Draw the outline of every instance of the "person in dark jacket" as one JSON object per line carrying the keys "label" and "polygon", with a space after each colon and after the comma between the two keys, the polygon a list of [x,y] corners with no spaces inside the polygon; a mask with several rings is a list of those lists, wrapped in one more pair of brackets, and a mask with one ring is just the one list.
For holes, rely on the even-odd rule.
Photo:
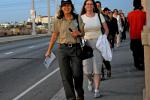
{"label": "person in dark jacket", "polygon": [[127,26],[127,20],[125,16],[124,17],[124,13],[120,13],[120,16],[123,29],[121,37],[121,42],[124,40],[126,40],[126,36]]}
{"label": "person in dark jacket", "polygon": [[[103,63],[101,70],[102,75],[101,76],[101,80],[105,80],[105,76],[104,69],[106,66],[107,72],[107,77],[111,77],[111,66],[110,61],[106,61],[104,58]],[[109,11],[109,10],[106,6],[106,8],[103,9],[105,10],[99,10],[99,13],[103,14],[104,17],[108,27],[109,30],[109,26],[108,25],[110,24],[108,24],[110,19],[108,15]],[[102,4],[98,1],[96,1],[96,5],[98,9],[100,7],[98,6]],[[112,34],[108,34],[108,38],[107,36],[109,42],[111,42],[111,37],[110,39],[111,35]],[[109,31],[109,33],[110,33],[110,32]],[[111,43],[110,44],[111,46]],[[105,64],[105,67],[104,66]]]}
{"label": "person in dark jacket", "polygon": [[112,36],[110,41],[112,49],[113,48],[114,48],[115,41],[115,37],[117,33],[118,35],[118,30],[117,19],[113,17],[113,12],[111,11],[109,11],[108,16],[109,16],[109,20],[108,25],[110,31],[109,32],[110,35]]}

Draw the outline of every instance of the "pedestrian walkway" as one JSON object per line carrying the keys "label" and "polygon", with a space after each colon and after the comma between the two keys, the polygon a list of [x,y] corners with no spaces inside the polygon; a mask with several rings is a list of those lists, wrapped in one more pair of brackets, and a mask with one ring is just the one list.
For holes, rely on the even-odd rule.
{"label": "pedestrian walkway", "polygon": [[[143,96],[144,80],[144,71],[138,71],[133,65],[133,61],[132,54],[129,47],[129,40],[125,40],[127,41],[122,42],[120,47],[113,50],[113,59],[111,63],[112,67],[112,77],[109,79],[102,81],[101,84],[100,90],[101,96],[100,98],[96,98],[96,100],[143,100]],[[84,84],[85,96],[85,100],[95,100],[93,96],[94,93],[93,92],[89,92],[87,88],[87,80],[88,79],[84,78]],[[50,100],[66,100],[63,88]]]}

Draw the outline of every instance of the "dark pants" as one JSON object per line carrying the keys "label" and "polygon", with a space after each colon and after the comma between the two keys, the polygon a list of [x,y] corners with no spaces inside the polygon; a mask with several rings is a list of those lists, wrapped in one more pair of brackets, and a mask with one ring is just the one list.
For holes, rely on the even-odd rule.
{"label": "dark pants", "polygon": [[132,41],[131,39],[130,48],[132,51],[134,60],[134,64],[136,68],[140,70],[144,70],[144,48],[140,39],[133,39]]}
{"label": "dark pants", "polygon": [[107,70],[111,71],[111,68],[110,61],[108,61],[104,60],[103,62]]}
{"label": "dark pants", "polygon": [[109,72],[107,72],[107,77],[111,77],[111,66],[110,61],[103,60],[103,63],[105,66],[105,68],[104,68],[103,64],[101,69],[102,76],[102,80],[105,79],[105,73],[104,69],[107,68],[105,69]]}
{"label": "dark pants", "polygon": [[[79,44],[75,46],[74,44],[72,47],[65,45],[61,44],[58,49],[58,54],[60,70],[61,74],[62,80],[64,87],[65,92],[67,100],[76,100],[77,97],[77,100],[84,100],[83,82],[83,69],[82,60],[77,56],[77,52],[81,52],[81,48]],[[75,91],[76,89],[77,96],[76,98]]]}
{"label": "dark pants", "polygon": [[109,34],[108,36],[108,40],[111,46],[111,48],[114,48],[115,38],[115,34]]}
{"label": "dark pants", "polygon": [[121,38],[121,42],[123,40],[126,40],[126,30],[123,30]]}

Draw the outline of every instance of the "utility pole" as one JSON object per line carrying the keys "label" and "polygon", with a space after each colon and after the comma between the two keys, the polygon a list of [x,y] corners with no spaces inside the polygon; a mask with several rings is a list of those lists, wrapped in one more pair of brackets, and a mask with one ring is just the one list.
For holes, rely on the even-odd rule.
{"label": "utility pole", "polygon": [[58,0],[55,0],[55,6],[57,12],[58,6]]}
{"label": "utility pole", "polygon": [[54,14],[55,18],[58,14],[58,9],[59,11],[58,6],[58,0],[55,0],[55,16]]}
{"label": "utility pole", "polygon": [[47,4],[48,8],[48,34],[51,34],[51,26],[50,13],[50,0],[47,0],[48,6]]}
{"label": "utility pole", "polygon": [[35,13],[34,4],[34,0],[32,0],[32,5],[31,12],[32,24],[32,35],[36,35],[35,26]]}

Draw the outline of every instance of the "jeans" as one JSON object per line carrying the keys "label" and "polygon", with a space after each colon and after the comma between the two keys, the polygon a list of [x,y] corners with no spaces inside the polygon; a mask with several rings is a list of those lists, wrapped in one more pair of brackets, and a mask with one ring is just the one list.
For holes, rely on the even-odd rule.
{"label": "jeans", "polygon": [[[81,52],[81,48],[79,44],[75,45],[77,46],[73,45],[72,47],[65,45],[60,45],[58,49],[58,55],[60,71],[65,92],[67,100],[76,100],[77,97],[80,98],[84,98],[83,83],[83,69],[82,60],[77,56],[77,52]],[[75,94],[75,90],[76,90],[77,96]],[[83,99],[82,99],[80,100],[85,100]]]}

